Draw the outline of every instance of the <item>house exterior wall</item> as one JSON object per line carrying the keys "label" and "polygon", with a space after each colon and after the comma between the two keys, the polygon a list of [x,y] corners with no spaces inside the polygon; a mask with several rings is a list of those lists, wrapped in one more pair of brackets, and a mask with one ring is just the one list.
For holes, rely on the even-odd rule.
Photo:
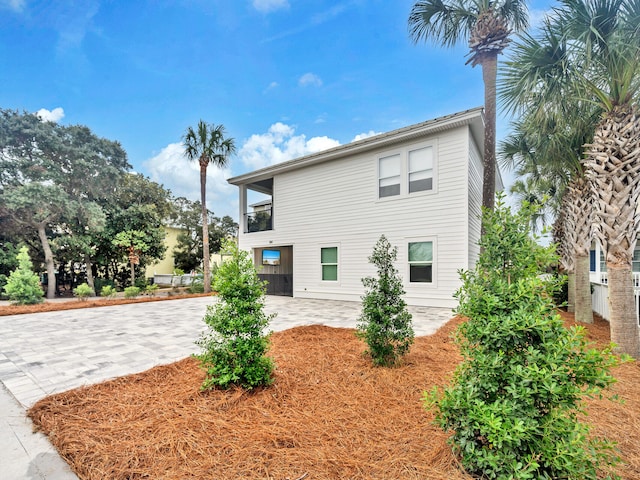
{"label": "house exterior wall", "polygon": [[153,278],[155,274],[172,274],[174,270],[174,260],[173,251],[177,243],[177,238],[181,230],[170,226],[165,226],[165,244],[167,248],[163,259],[158,262],[148,265],[146,268],[145,274],[147,278]]}
{"label": "house exterior wall", "polygon": [[483,178],[483,174],[482,157],[478,147],[471,137],[469,139],[468,187],[469,191],[468,200],[468,268],[470,269],[474,267],[480,253],[479,241],[481,233],[482,196]]}
{"label": "house exterior wall", "polygon": [[[273,230],[239,235],[239,247],[246,250],[293,246],[293,295],[299,297],[351,300],[359,301],[364,291],[361,278],[375,273],[375,268],[368,263],[368,257],[381,234],[385,234],[391,243],[398,247],[397,267],[404,280],[407,304],[415,305],[453,307],[456,303],[452,296],[459,286],[458,268],[468,268],[478,255],[471,247],[479,233],[479,223],[471,225],[480,207],[468,197],[475,193],[481,180],[477,167],[479,153],[467,125],[392,146],[277,174],[273,177]],[[428,145],[434,148],[434,191],[406,193],[407,173],[405,162],[402,171],[403,192],[399,196],[378,198],[378,157],[399,153],[404,160],[409,150]],[[432,241],[434,249],[433,283],[409,283],[408,242]],[[338,247],[338,281],[323,281],[320,255],[322,247]]]}

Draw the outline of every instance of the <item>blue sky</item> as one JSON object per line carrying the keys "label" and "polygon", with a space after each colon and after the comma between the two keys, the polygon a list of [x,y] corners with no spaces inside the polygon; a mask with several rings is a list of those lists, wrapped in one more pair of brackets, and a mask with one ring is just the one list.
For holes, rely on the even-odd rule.
{"label": "blue sky", "polygon": [[[408,37],[407,18],[414,0],[113,0],[0,0],[0,107],[37,112],[62,124],[85,124],[99,135],[122,143],[135,170],[163,184],[175,194],[199,200],[198,168],[183,158],[181,140],[187,126],[195,126],[200,119],[225,126],[229,137],[234,137],[238,151],[225,170],[208,169],[208,207],[218,215],[237,215],[237,191],[225,179],[263,166],[444,115],[483,105],[483,88],[480,67],[465,66],[466,44],[450,50],[431,44],[414,45]],[[499,118],[499,138],[507,134],[507,120]],[[531,10],[535,22],[546,5],[541,3]]]}

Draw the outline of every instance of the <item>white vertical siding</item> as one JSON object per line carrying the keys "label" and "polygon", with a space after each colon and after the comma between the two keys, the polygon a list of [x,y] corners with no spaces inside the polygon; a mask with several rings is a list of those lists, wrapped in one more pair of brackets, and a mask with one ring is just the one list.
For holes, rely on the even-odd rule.
{"label": "white vertical siding", "polygon": [[482,196],[483,174],[482,158],[477,145],[471,136],[469,138],[469,149],[470,153],[468,171],[469,178],[468,187],[469,191],[468,200],[468,223],[469,227],[468,242],[469,255],[468,260],[468,268],[470,269],[474,267],[480,252],[480,248],[478,242],[480,238],[481,228],[481,212]]}
{"label": "white vertical siding", "polygon": [[[375,272],[367,259],[381,234],[385,234],[391,243],[398,247],[397,267],[405,280],[406,300],[408,304],[451,307],[456,304],[452,296],[459,286],[458,269],[468,267],[469,249],[470,188],[467,184],[467,176],[470,140],[468,127],[461,127],[378,152],[364,153],[275,175],[273,200],[274,223],[272,231],[240,234],[240,247],[244,249],[292,245],[294,258],[293,273],[294,296],[359,300],[363,292],[361,278]],[[433,145],[435,154],[434,191],[406,194],[396,197],[378,198],[377,160],[381,153],[405,152],[426,143]],[[408,242],[434,240],[434,283],[408,283]],[[339,277],[337,282],[323,282],[321,278],[320,247],[337,246],[339,254]],[[406,172],[403,168],[403,182],[407,183]]]}

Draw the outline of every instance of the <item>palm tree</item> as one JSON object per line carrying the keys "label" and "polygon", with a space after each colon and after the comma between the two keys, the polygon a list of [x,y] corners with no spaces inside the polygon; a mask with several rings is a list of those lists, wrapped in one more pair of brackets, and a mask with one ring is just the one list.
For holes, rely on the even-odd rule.
{"label": "palm tree", "polygon": [[[525,179],[515,182],[511,192],[519,195],[523,183],[528,187],[524,192],[543,193],[551,198],[543,204],[553,211],[562,224],[556,223],[555,230],[561,243],[557,248],[561,258],[561,266],[568,276],[569,311],[575,311],[576,320],[587,323],[593,323],[589,271],[589,257],[592,238],[592,204],[584,174],[584,169],[580,161],[583,156],[583,145],[592,139],[598,116],[593,115],[593,108],[586,103],[575,106],[574,110],[562,116],[551,115],[539,119],[534,112],[514,124],[514,131],[501,145],[500,154],[504,167],[516,168],[516,174]],[[554,105],[548,105],[545,110],[552,113]]]}
{"label": "palm tree", "polygon": [[483,181],[483,206],[493,209],[495,197],[496,158],[495,154],[496,136],[496,97],[497,57],[509,44],[512,30],[520,31],[528,25],[526,1],[521,0],[423,0],[415,3],[409,17],[410,36],[415,43],[421,40],[432,40],[450,47],[464,40],[468,41],[470,52],[466,63],[474,66],[481,64],[484,84],[485,129],[484,138]]}
{"label": "palm tree", "polygon": [[210,255],[209,248],[208,215],[206,201],[206,176],[207,168],[210,164],[222,168],[227,165],[228,157],[235,152],[234,138],[225,138],[225,130],[223,125],[210,125],[200,120],[195,131],[190,127],[186,131],[183,144],[187,158],[192,161],[198,160],[200,168],[200,176],[202,221],[204,292],[208,294],[211,290]]}
{"label": "palm tree", "polygon": [[[590,103],[601,113],[591,143],[584,145],[584,174],[593,204],[594,216],[593,232],[605,252],[608,273],[611,338],[621,351],[640,359],[640,337],[631,275],[632,261],[640,220],[638,201],[640,193],[640,117],[638,102],[640,87],[640,2],[633,0],[562,0],[537,37],[525,36],[515,50],[515,57],[506,70],[504,95],[508,106],[514,110],[521,109],[542,118],[550,114],[562,115],[583,103]],[[540,52],[546,52],[549,62],[538,62]],[[555,111],[544,111],[550,105],[556,105]]]}

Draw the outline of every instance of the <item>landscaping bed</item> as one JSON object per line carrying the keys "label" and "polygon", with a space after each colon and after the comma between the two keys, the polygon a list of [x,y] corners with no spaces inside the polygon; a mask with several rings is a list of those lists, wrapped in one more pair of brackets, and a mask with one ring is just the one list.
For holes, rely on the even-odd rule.
{"label": "landscaping bed", "polygon": [[[317,326],[299,327],[273,334],[270,354],[278,365],[273,386],[249,392],[238,390],[199,392],[204,375],[193,358],[107,382],[46,397],[28,411],[36,426],[43,431],[81,479],[196,478],[249,479],[469,479],[460,469],[446,442],[447,435],[431,424],[434,414],[421,407],[423,391],[446,383],[461,356],[449,336],[461,319],[454,319],[432,336],[418,337],[400,368],[374,368],[363,354],[364,344],[354,336],[354,330]],[[623,479],[640,479],[640,369],[637,363],[628,363],[614,369],[618,382],[613,389],[626,403],[622,404],[605,399],[589,400],[587,421],[594,426],[594,432],[617,442],[624,462],[616,469]],[[608,341],[608,324],[600,319],[588,329],[590,339],[600,342]],[[567,323],[571,323],[571,314],[562,313]]]}
{"label": "landscaping bed", "polygon": [[134,298],[115,298],[109,299],[105,298],[95,297],[85,300],[81,300],[73,298],[64,299],[57,299],[54,301],[46,301],[38,304],[28,305],[0,305],[0,316],[45,312],[63,310],[98,307],[137,303],[160,301],[207,296],[212,295],[203,293],[191,294],[180,291],[181,292],[163,292],[159,293],[154,296],[144,295]]}

